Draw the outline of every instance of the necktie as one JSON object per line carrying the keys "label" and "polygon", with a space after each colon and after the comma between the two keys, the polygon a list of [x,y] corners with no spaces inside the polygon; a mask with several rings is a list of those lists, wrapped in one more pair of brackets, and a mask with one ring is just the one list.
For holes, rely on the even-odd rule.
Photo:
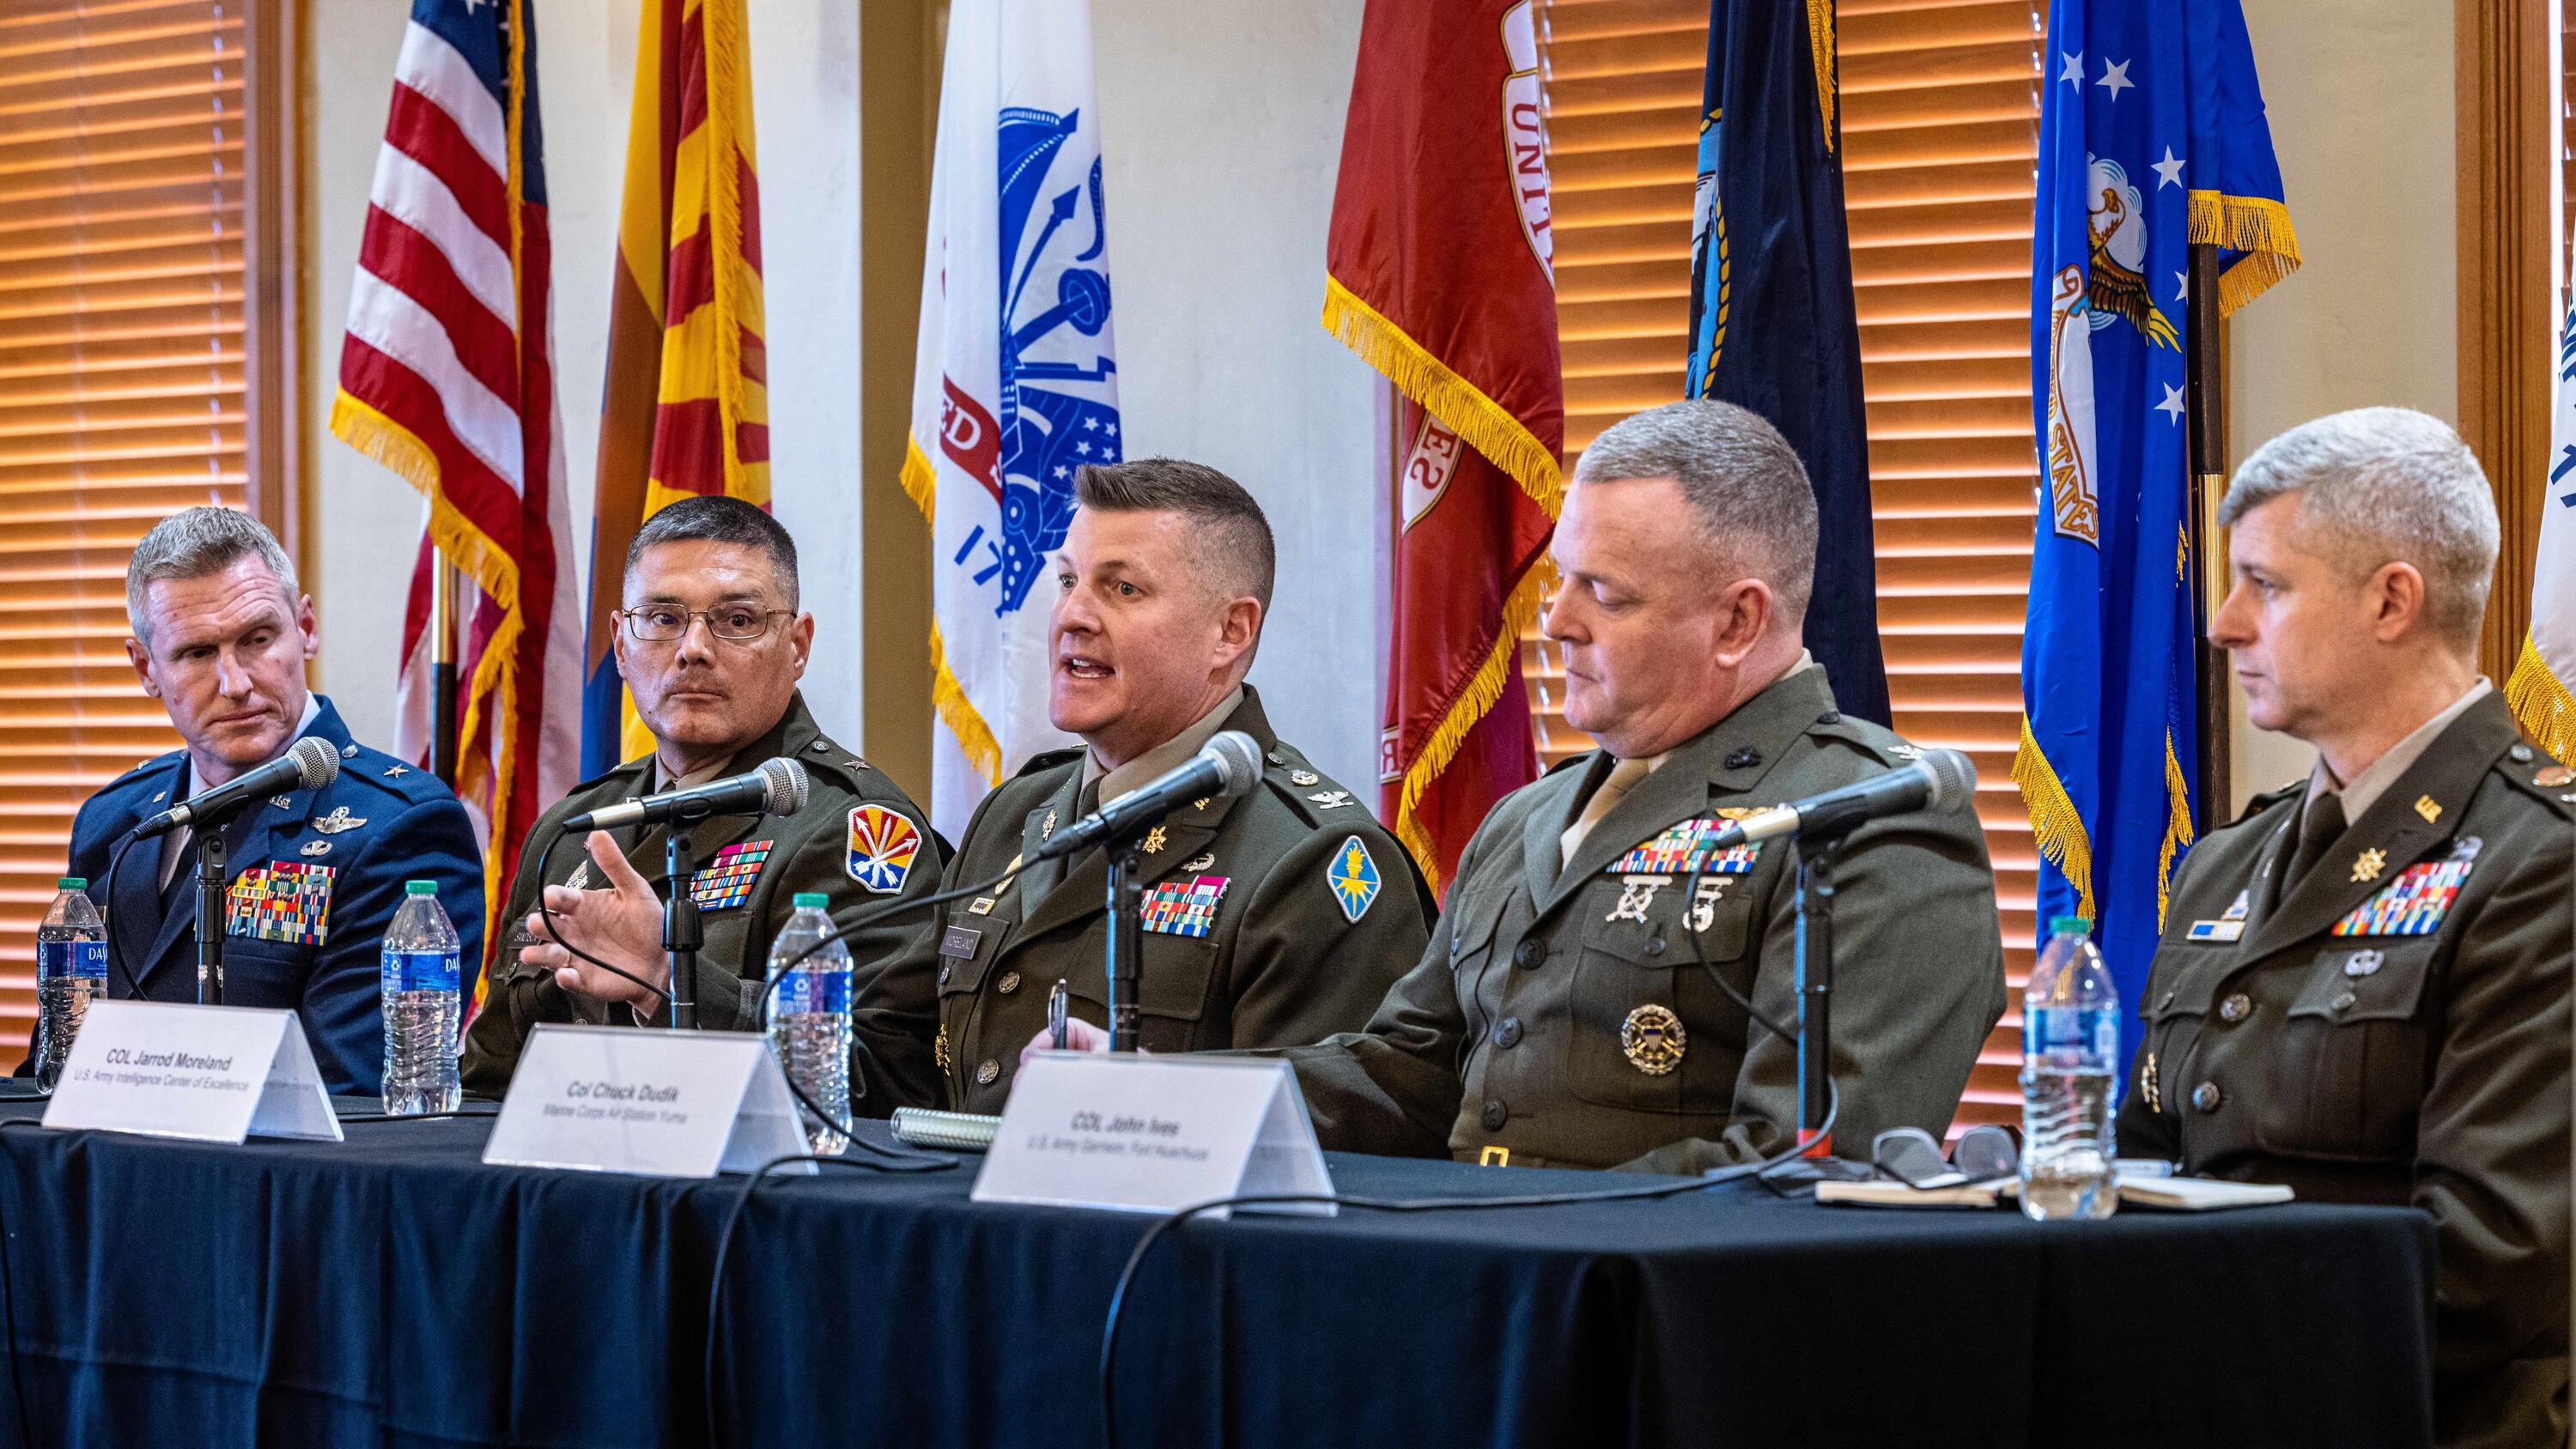
{"label": "necktie", "polygon": [[1583,841],[1593,829],[1651,770],[1647,761],[1636,759],[1624,759],[1616,762],[1608,775],[1597,788],[1574,822],[1560,836],[1560,870],[1570,863]]}
{"label": "necktie", "polygon": [[2328,794],[2309,804],[2302,821],[2300,836],[2282,887],[2284,896],[2294,890],[2345,832],[2348,824],[2339,794]]}

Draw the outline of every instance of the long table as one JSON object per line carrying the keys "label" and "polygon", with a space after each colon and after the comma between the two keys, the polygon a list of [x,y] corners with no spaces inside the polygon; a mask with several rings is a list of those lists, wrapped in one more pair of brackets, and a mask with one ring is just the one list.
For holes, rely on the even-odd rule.
{"label": "long table", "polygon": [[[1114,1213],[976,1205],[966,1199],[976,1162],[900,1178],[847,1169],[765,1181],[742,1217],[728,1257],[710,1393],[709,1289],[717,1239],[746,1179],[694,1183],[482,1166],[489,1117],[347,1124],[345,1144],[201,1145],[35,1128],[30,1104],[0,1104],[0,1295],[9,1359],[0,1440],[42,1445],[615,1446],[705,1444],[712,1416],[722,1445],[1080,1446],[1100,1443],[1096,1378],[1106,1300],[1148,1220]],[[2129,1210],[2102,1224],[2033,1225],[2012,1211],[1898,1212],[1822,1207],[1738,1183],[1661,1200],[1470,1212],[1192,1221],[1152,1249],[1123,1310],[1115,1388],[1118,1445],[1740,1445],[2423,1445],[2429,1442],[2430,1222],[2414,1211],[2306,1204],[2196,1216]],[[1332,1155],[1339,1190],[1385,1198],[1605,1190],[1636,1177]]]}

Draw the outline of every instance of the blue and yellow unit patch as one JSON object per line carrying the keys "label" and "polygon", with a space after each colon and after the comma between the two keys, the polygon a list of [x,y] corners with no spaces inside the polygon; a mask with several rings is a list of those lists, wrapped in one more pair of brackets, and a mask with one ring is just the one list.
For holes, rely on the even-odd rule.
{"label": "blue and yellow unit patch", "polygon": [[1679,874],[1744,875],[1752,870],[1761,849],[1759,842],[1712,851],[1709,842],[1730,822],[1721,817],[1703,817],[1677,823],[1650,840],[1639,844],[1606,868],[1604,874]]}
{"label": "blue and yellow unit patch", "polygon": [[246,869],[232,883],[226,899],[226,934],[283,943],[318,946],[325,944],[334,867],[274,860],[267,867]]}
{"label": "blue and yellow unit patch", "polygon": [[1328,880],[1337,902],[1350,923],[1358,923],[1380,893],[1382,878],[1361,838],[1355,834],[1348,837],[1336,853],[1333,864],[1328,871]]}
{"label": "blue and yellow unit patch", "polygon": [[2423,936],[2436,931],[2466,880],[2475,861],[2469,857],[2414,865],[2331,927],[2332,936]]}
{"label": "blue and yellow unit patch", "polygon": [[1151,886],[1141,904],[1141,925],[1145,931],[1203,939],[1209,934],[1218,907],[1230,882],[1228,876],[1200,875],[1190,879],[1166,881]]}
{"label": "blue and yellow unit patch", "polygon": [[701,910],[719,910],[741,906],[753,891],[764,863],[775,842],[770,840],[737,843],[723,848],[707,866],[693,873],[691,889],[692,902]]}

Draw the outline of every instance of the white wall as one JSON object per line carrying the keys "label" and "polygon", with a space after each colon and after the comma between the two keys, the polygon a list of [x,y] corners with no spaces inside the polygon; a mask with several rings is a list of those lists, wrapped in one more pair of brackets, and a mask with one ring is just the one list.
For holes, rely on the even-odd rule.
{"label": "white wall", "polygon": [[[2245,0],[2245,12],[2304,262],[2301,270],[2237,314],[2229,323],[2228,390],[2231,467],[2275,434],[2320,414],[2384,403],[2414,407],[2456,423],[2454,79],[2451,7],[2417,0],[2342,0],[2324,25],[2312,0]],[[2234,783],[2237,801],[2306,774],[2315,752],[2297,741],[2252,729],[2235,698]]]}
{"label": "white wall", "polygon": [[[1105,139],[1123,407],[1133,450],[1199,458],[1240,478],[1269,510],[1283,553],[1273,624],[1254,674],[1279,728],[1354,790],[1373,783],[1378,692],[1373,670],[1372,374],[1319,327],[1324,239],[1360,10],[1358,0],[1282,5],[1245,0],[1094,0],[1098,97]],[[829,727],[863,750],[858,620],[868,601],[859,523],[858,0],[758,0],[750,9],[761,174],[775,508],[800,541],[818,641],[806,692]],[[363,738],[388,740],[402,597],[396,563],[417,533],[417,496],[324,431],[354,261],[406,8],[399,0],[311,0],[307,211],[314,231],[308,311],[316,584],[326,627],[320,679]],[[539,13],[555,267],[557,354],[576,538],[586,559],[607,301],[635,41],[633,0],[543,0]]]}
{"label": "white wall", "polygon": [[1320,327],[1325,242],[1361,12],[1357,0],[1093,0],[1097,99],[1101,114],[1124,431],[1130,456],[1174,455],[1213,465],[1239,480],[1260,501],[1278,538],[1281,565],[1271,618],[1251,677],[1277,730],[1362,799],[1374,798],[1380,691],[1375,670],[1377,489],[1372,482],[1376,374]]}

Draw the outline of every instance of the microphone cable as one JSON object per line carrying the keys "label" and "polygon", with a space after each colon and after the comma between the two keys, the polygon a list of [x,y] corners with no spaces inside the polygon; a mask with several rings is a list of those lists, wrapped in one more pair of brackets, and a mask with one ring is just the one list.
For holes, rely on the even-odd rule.
{"label": "microphone cable", "polygon": [[[1601,1191],[1476,1197],[1391,1199],[1353,1196],[1336,1193],[1242,1195],[1190,1205],[1159,1217],[1146,1231],[1128,1257],[1113,1289],[1103,1325],[1098,1373],[1103,1449],[1116,1449],[1114,1370],[1118,1328],[1126,1298],[1140,1267],[1154,1244],[1192,1219],[1220,1208],[1284,1205],[1326,1205],[1393,1214],[1533,1208],[1622,1201],[1647,1201],[1702,1191],[1747,1178],[1757,1178],[1799,1157],[1802,1148],[1795,1142],[1770,1157],[1711,1170],[1695,1178]],[[1829,1085],[1829,1108],[1823,1131],[1829,1131],[1839,1108],[1838,1092]]]}
{"label": "microphone cable", "polygon": [[[126,853],[141,838],[129,830],[112,848],[102,888],[107,904],[106,918],[113,922],[115,909],[114,886],[120,865]],[[123,974],[132,1000],[142,998],[139,983],[120,949],[123,933],[111,926],[106,933],[109,959],[115,969]]]}

